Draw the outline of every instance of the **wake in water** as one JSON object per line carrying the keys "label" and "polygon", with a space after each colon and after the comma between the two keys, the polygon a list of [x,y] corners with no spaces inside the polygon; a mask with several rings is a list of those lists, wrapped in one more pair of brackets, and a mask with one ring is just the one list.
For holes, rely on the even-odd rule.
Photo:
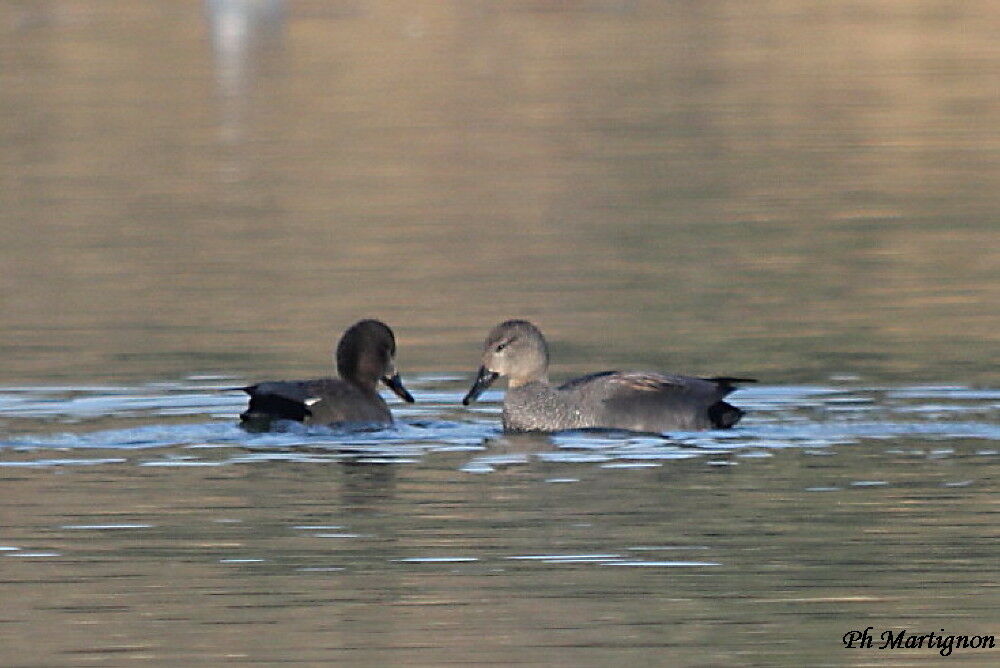
{"label": "wake in water", "polygon": [[655,435],[595,430],[562,432],[548,435],[509,436],[500,432],[498,393],[488,393],[482,406],[473,411],[459,407],[463,381],[437,377],[414,380],[417,405],[394,405],[397,423],[389,427],[347,430],[285,423],[277,431],[255,434],[239,428],[236,415],[246,406],[243,395],[219,390],[226,385],[194,380],[129,387],[0,387],[0,413],[5,433],[0,436],[0,466],[39,466],[104,464],[130,460],[105,455],[87,458],[53,457],[53,451],[81,454],[85,451],[170,449],[172,456],[159,464],[208,465],[279,459],[307,462],[337,460],[404,463],[415,461],[427,453],[447,451],[483,451],[463,468],[471,472],[486,472],[533,458],[545,461],[592,463],[608,466],[657,466],[666,461],[730,453],[741,458],[765,457],[776,448],[797,448],[812,452],[868,440],[917,439],[928,443],[927,452],[949,453],[949,442],[975,439],[977,453],[988,453],[1000,438],[1000,391],[949,386],[886,388],[799,386],[769,386],[746,388],[739,397],[748,417],[734,430]]}

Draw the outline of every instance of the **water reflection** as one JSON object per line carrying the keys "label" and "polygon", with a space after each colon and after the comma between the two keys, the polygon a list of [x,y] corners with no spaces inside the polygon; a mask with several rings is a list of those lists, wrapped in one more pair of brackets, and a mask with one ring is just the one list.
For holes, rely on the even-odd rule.
{"label": "water reflection", "polygon": [[[285,20],[285,4],[283,0],[205,0],[204,5],[209,24],[221,100],[227,103],[237,103],[248,96],[252,89],[254,76],[258,68],[256,61],[264,50],[280,42]],[[232,119],[228,113],[222,127],[227,129],[240,122],[239,115]],[[235,133],[228,136],[235,138]]]}
{"label": "water reflection", "polygon": [[[842,3],[485,2],[430,3],[336,2],[78,3],[0,3],[0,236],[0,347],[4,362],[0,396],[0,551],[4,665],[88,663],[458,663],[742,665],[830,664],[844,632],[864,625],[988,634],[997,628],[995,507],[999,400],[995,388],[997,152],[995,2]],[[473,412],[459,406],[484,328],[507,316],[536,319],[550,335],[559,378],[596,368],[667,368],[701,376],[751,368],[764,381],[735,400],[749,415],[736,432],[651,436],[581,433],[519,438],[500,433],[496,392]],[[398,323],[400,364],[414,379],[418,404],[397,407],[398,426],[369,434],[305,429],[250,436],[234,425],[246,398],[223,390],[249,378],[307,377],[329,367],[329,349],[343,326],[367,315]],[[933,656],[905,650],[877,660],[918,663]]]}
{"label": "water reflection", "polygon": [[[45,646],[65,657],[82,648],[103,659],[144,654],[169,662],[216,652],[242,653],[267,661],[306,656],[316,660],[379,661],[420,646],[425,660],[525,658],[645,656],[668,650],[688,663],[708,652],[720,662],[735,663],[748,646],[787,666],[807,656],[820,661],[832,626],[849,628],[859,617],[887,624],[933,625],[958,605],[970,615],[962,632],[988,632],[997,603],[986,587],[995,555],[982,506],[993,490],[981,474],[997,455],[976,455],[973,442],[951,441],[954,453],[937,459],[926,456],[927,443],[905,437],[831,448],[823,458],[789,447],[720,470],[703,457],[677,460],[655,470],[601,469],[589,464],[544,460],[505,469],[498,477],[461,474],[462,453],[429,453],[420,462],[393,466],[318,466],[314,463],[279,461],[219,468],[143,469],[131,461],[54,476],[26,470],[4,480],[10,494],[24,501],[2,540],[6,585],[25,593],[7,605],[7,618],[21,632],[6,651],[26,651],[31,625],[48,620],[87,622],[87,635],[72,624]],[[244,633],[255,627],[285,631],[259,644]],[[689,627],[692,633],[664,638],[664,628]],[[532,454],[528,438],[510,447]],[[762,640],[761,633],[787,638],[783,644]],[[574,478],[576,483],[551,484],[553,478]],[[941,484],[975,479],[963,488]]]}
{"label": "water reflection", "polygon": [[246,2],[205,2],[202,13],[115,2],[83,6],[50,3],[53,14],[73,16],[9,33],[15,48],[4,50],[3,177],[9,185],[3,248],[8,378],[36,382],[65,377],[79,384],[178,376],[195,368],[262,377],[298,376],[324,367],[332,332],[366,314],[396,323],[408,370],[465,370],[480,331],[502,317],[536,318],[551,334],[566,371],[627,364],[707,375],[729,368],[751,368],[773,382],[860,373],[871,381],[989,381],[983,361],[996,346],[996,288],[989,251],[997,208],[995,116],[989,95],[993,37],[979,18],[994,11],[978,1],[944,14],[925,2],[881,13],[800,11],[779,1],[761,6],[629,3],[613,13],[602,3],[435,4],[403,8],[380,3]]}

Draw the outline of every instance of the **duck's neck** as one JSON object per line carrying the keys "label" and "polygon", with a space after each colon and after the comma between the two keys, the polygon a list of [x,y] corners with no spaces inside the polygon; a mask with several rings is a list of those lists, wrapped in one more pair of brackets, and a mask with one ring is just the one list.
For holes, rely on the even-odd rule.
{"label": "duck's neck", "polygon": [[341,375],[342,379],[358,388],[368,394],[378,394],[377,390],[378,378],[371,378],[354,375],[349,375],[347,376]]}
{"label": "duck's neck", "polygon": [[536,385],[547,387],[550,385],[547,373],[544,373],[539,375],[530,377],[518,378],[512,377],[508,379],[508,388],[512,389]]}

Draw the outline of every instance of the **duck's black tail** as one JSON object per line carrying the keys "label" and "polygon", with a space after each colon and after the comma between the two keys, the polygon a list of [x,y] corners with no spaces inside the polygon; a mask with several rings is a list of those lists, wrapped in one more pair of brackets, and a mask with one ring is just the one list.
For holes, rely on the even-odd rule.
{"label": "duck's black tail", "polygon": [[251,431],[268,431],[275,420],[288,420],[302,422],[312,414],[309,408],[301,402],[278,395],[268,394],[251,394],[250,402],[246,411],[240,414],[242,426]]}
{"label": "duck's black tail", "polygon": [[[709,418],[715,428],[728,429],[735,425],[744,416],[744,411],[724,401],[720,400],[708,407]],[[715,383],[724,396],[737,389],[737,384],[744,383],[756,383],[757,379],[730,377],[709,377],[704,380]]]}
{"label": "duck's black tail", "polygon": [[709,418],[715,428],[722,429],[728,429],[735,425],[741,418],[744,415],[744,411],[724,401],[719,401],[709,406],[708,410]]}

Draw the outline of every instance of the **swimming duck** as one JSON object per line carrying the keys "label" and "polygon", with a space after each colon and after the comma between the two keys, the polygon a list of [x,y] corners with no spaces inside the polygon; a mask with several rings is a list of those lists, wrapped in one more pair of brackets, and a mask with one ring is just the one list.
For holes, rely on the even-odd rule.
{"label": "swimming duck", "polygon": [[241,416],[241,425],[256,431],[269,429],[273,420],[290,420],[311,424],[329,425],[347,423],[391,424],[393,420],[389,407],[376,389],[380,380],[404,401],[413,403],[414,399],[404,386],[394,366],[396,348],[394,334],[387,325],[377,320],[366,319],[356,323],[345,331],[338,344],[335,355],[338,378],[322,378],[306,380],[264,382],[240,389],[250,395],[249,407]]}
{"label": "swimming duck", "polygon": [[731,428],[742,416],[744,411],[721,400],[736,388],[737,383],[757,382],[752,379],[728,377],[701,378],[642,371],[604,371],[573,379],[559,386],[550,385],[548,378],[549,354],[547,344],[540,330],[533,323],[523,320],[508,320],[497,325],[489,333],[485,341],[481,367],[471,388],[462,402],[468,406],[500,376],[508,377],[508,387],[503,403],[502,420],[505,431],[552,431],[583,428],[606,428],[649,432],[682,431]]}

